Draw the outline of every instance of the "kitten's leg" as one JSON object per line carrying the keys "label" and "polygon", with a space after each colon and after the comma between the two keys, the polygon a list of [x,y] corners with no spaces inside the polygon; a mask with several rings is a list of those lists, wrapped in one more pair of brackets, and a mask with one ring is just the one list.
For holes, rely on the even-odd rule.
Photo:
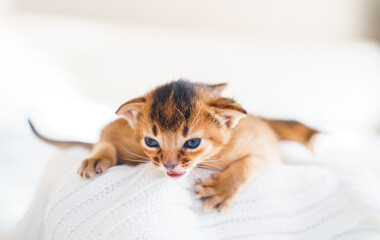
{"label": "kitten's leg", "polygon": [[222,173],[215,173],[211,175],[211,178],[205,179],[197,179],[195,189],[196,197],[197,199],[204,198],[208,198],[203,203],[203,207],[204,211],[211,211],[215,206],[222,213],[226,211],[233,203],[235,198],[242,188],[250,179],[255,179],[267,164],[263,159],[256,156],[247,155],[231,163]]}
{"label": "kitten's leg", "polygon": [[117,151],[115,145],[110,142],[104,141],[100,141],[94,146],[93,150],[93,154],[91,157],[84,160],[78,170],[78,173],[82,178],[89,179],[93,177],[97,174],[101,174],[110,167],[117,164]]}

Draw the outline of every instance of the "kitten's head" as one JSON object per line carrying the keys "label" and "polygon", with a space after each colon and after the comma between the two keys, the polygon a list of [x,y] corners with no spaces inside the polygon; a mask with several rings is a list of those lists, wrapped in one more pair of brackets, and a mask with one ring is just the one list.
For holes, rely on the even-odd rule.
{"label": "kitten's head", "polygon": [[182,80],[178,80],[159,87],[140,98],[134,99],[125,103],[118,109],[116,113],[124,117],[135,130],[141,146],[146,155],[150,157],[154,165],[160,169],[167,172],[168,176],[175,178],[183,176],[200,162],[209,158],[217,154],[220,150],[229,140],[231,133],[231,129],[237,125],[240,119],[246,116],[246,111],[238,104],[231,99],[220,97],[219,93],[227,84],[208,85],[193,83]]}

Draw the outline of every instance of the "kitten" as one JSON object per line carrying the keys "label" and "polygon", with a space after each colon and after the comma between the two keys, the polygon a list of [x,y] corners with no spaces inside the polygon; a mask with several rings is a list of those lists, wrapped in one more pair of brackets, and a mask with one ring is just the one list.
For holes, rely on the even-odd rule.
{"label": "kitten", "polygon": [[209,85],[194,83],[182,80],[178,80],[159,87],[143,96],[129,101],[120,106],[116,113],[120,118],[112,122],[102,130],[99,142],[93,145],[86,145],[76,142],[59,142],[45,138],[38,134],[32,126],[33,131],[46,141],[65,146],[80,144],[86,147],[92,147],[93,152],[92,156],[84,160],[78,170],[81,177],[88,179],[102,173],[112,166],[120,164],[136,164],[149,161],[160,171],[164,171],[169,177],[175,179],[183,177],[196,167],[223,171],[212,174],[210,178],[197,179],[195,188],[196,198],[201,199],[207,198],[203,203],[204,210],[209,211],[215,208],[224,213],[233,203],[234,199],[245,184],[256,177],[267,165],[282,163],[278,140],[289,140],[299,142],[312,148],[311,139],[318,132],[298,122],[269,120],[250,115],[235,101],[220,96],[220,92],[225,88],[226,84]]}

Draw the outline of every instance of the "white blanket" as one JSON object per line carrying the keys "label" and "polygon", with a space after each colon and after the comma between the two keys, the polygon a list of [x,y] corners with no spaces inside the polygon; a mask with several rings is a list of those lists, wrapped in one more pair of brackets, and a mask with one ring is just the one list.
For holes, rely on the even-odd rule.
{"label": "white blanket", "polygon": [[240,194],[232,208],[223,215],[215,211],[205,214],[201,209],[201,201],[194,198],[192,176],[180,181],[170,179],[156,172],[150,163],[136,167],[118,166],[107,170],[102,176],[86,181],[79,178],[76,173],[79,162],[89,153],[81,149],[71,149],[55,157],[48,167],[34,204],[27,215],[13,234],[11,239],[203,239],[207,240],[218,239],[309,239],[380,239],[380,226],[378,218],[380,211],[379,180],[373,175],[359,171],[340,170],[318,166],[302,166],[286,165],[269,167],[254,181],[248,184]]}

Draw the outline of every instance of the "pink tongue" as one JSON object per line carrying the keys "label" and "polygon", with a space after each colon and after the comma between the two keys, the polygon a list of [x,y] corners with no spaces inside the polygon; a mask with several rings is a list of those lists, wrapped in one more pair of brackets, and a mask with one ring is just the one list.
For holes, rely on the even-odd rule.
{"label": "pink tongue", "polygon": [[174,177],[183,175],[183,173],[181,173],[173,171],[171,171],[167,172],[168,175]]}

